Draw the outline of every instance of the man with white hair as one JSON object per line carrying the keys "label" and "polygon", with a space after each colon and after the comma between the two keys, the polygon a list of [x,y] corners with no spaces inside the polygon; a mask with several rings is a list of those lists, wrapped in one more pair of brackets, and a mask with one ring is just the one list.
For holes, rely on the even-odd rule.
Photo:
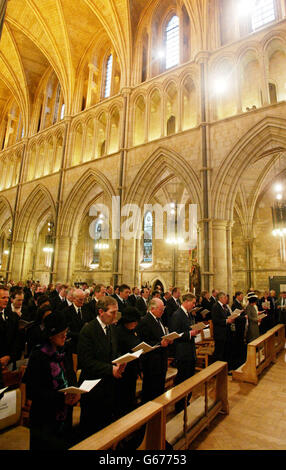
{"label": "man with white hair", "polygon": [[68,336],[71,338],[71,348],[73,353],[76,354],[77,352],[77,346],[79,334],[81,330],[85,323],[87,323],[93,319],[92,315],[91,315],[89,310],[83,309],[85,294],[82,289],[74,289],[73,291],[72,304],[63,311],[66,317],[69,330]]}

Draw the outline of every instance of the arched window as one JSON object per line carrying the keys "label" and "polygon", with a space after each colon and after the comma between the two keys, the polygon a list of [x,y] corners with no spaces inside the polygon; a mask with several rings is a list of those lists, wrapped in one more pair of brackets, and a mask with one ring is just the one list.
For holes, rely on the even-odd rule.
{"label": "arched window", "polygon": [[95,241],[93,249],[93,254],[92,265],[99,265],[100,261],[100,250],[97,245],[99,244],[102,239],[102,223],[100,220],[96,222],[95,226],[95,230],[94,239]]}
{"label": "arched window", "polygon": [[178,16],[174,15],[170,20],[167,25],[165,31],[165,37],[166,59],[166,70],[179,64],[180,49],[179,34],[179,20]]}
{"label": "arched window", "polygon": [[54,112],[53,123],[54,125],[57,121],[58,119],[58,115],[60,100],[61,90],[61,86],[62,85],[58,84],[55,101]]}
{"label": "arched window", "polygon": [[65,115],[65,105],[63,102],[61,109],[61,114],[60,118],[62,121]]}
{"label": "arched window", "polygon": [[107,60],[106,67],[105,84],[104,97],[107,98],[110,96],[111,90],[111,83],[112,73],[113,57],[111,53]]}
{"label": "arched window", "polygon": [[145,214],[144,220],[143,251],[143,262],[146,263],[152,263],[153,255],[153,219],[152,214],[150,211]]}
{"label": "arched window", "polygon": [[252,18],[252,29],[255,30],[275,20],[276,19],[275,8],[274,0],[255,0],[253,9]]}

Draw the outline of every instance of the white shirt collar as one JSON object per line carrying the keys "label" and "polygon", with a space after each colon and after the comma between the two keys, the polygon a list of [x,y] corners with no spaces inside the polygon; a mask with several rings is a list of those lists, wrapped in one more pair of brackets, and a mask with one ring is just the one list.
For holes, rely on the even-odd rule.
{"label": "white shirt collar", "polygon": [[181,304],[181,309],[184,311],[187,316],[189,316],[188,312],[184,306],[182,305]]}
{"label": "white shirt collar", "polygon": [[77,313],[78,313],[79,308],[80,308],[82,307],[77,307],[73,302],[73,305]]}
{"label": "white shirt collar", "polygon": [[20,308],[20,312],[19,309],[17,313],[14,306],[11,302],[11,310],[16,313],[19,314],[19,312],[21,316],[22,313]]}
{"label": "white shirt collar", "polygon": [[104,324],[98,315],[97,317],[96,317],[105,334],[106,334],[106,326],[109,326],[105,324]]}

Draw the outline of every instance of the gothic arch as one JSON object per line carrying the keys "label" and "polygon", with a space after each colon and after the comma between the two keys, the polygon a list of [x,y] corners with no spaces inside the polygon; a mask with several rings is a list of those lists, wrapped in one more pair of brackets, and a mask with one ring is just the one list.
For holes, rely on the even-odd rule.
{"label": "gothic arch", "polygon": [[[61,220],[61,236],[66,237],[75,237],[78,232],[79,221],[81,220],[87,206],[89,206],[95,198],[95,189],[100,188],[102,193],[104,193],[111,202],[112,197],[116,195],[114,190],[111,184],[105,176],[100,171],[89,169],[83,174],[68,196],[61,212],[62,213]],[[77,217],[73,216],[77,213]]]}
{"label": "gothic arch", "polygon": [[250,164],[258,160],[262,157],[270,153],[276,153],[286,149],[286,120],[281,118],[266,117],[246,133],[238,142],[230,153],[223,161],[219,169],[211,190],[214,196],[213,211],[214,218],[218,219],[231,220],[238,184],[244,172]]}
{"label": "gothic arch", "polygon": [[166,148],[159,148],[147,159],[135,177],[133,182],[126,195],[125,203],[129,203],[136,204],[142,208],[144,204],[149,202],[155,183],[156,178],[165,171],[168,170],[177,175],[181,175],[182,182],[188,190],[190,194],[192,202],[198,205],[198,217],[200,217],[202,213],[201,202],[201,186],[198,177],[187,161],[177,153]]}
{"label": "gothic arch", "polygon": [[32,238],[38,224],[40,218],[39,214],[45,214],[48,208],[50,209],[52,218],[55,220],[55,216],[56,212],[55,205],[53,198],[49,190],[41,184],[36,187],[28,197],[25,202],[20,212],[18,220],[16,224],[15,236],[17,241],[26,241]]}
{"label": "gothic arch", "polygon": [[12,224],[13,215],[13,212],[10,204],[8,200],[2,195],[0,197],[0,230],[2,231],[4,226],[6,226],[6,224],[9,220]]}

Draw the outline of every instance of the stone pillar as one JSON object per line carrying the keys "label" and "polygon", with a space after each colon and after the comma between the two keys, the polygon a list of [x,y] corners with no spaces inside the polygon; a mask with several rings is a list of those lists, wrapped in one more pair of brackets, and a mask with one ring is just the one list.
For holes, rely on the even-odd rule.
{"label": "stone pillar", "polygon": [[265,106],[270,104],[269,83],[269,78],[268,80],[269,74],[269,62],[263,51],[261,51],[259,59],[259,62],[261,70],[261,78],[262,106]]}
{"label": "stone pillar", "polygon": [[98,73],[98,69],[94,64],[90,63],[89,65],[88,63],[89,71],[89,75],[87,93],[86,108],[89,108],[92,104],[92,94],[94,89],[96,85],[94,81],[94,75]]}
{"label": "stone pillar", "polygon": [[246,270],[246,289],[248,289],[254,285],[255,281],[253,274],[253,248],[254,238],[247,238],[243,241],[245,241],[246,259],[247,263]]}
{"label": "stone pillar", "polygon": [[226,233],[227,253],[227,292],[230,296],[231,299],[231,296],[233,287],[232,286],[232,228],[234,224],[234,222],[230,220],[227,224],[226,229]]}
{"label": "stone pillar", "polygon": [[221,290],[227,293],[228,288],[229,284],[228,273],[228,254],[227,239],[228,221],[224,220],[213,220],[212,225],[213,256],[213,270],[214,272],[213,287],[219,290]]}
{"label": "stone pillar", "polygon": [[20,280],[24,280],[28,279],[32,266],[33,248],[34,246],[33,242],[22,241],[20,240],[16,240],[12,243],[11,250],[11,276],[15,281]]}
{"label": "stone pillar", "polygon": [[64,237],[60,237],[56,238],[55,242],[55,264],[56,268],[52,274],[52,282],[71,282],[72,274],[74,266],[75,251],[77,240],[74,239],[68,236]]}

